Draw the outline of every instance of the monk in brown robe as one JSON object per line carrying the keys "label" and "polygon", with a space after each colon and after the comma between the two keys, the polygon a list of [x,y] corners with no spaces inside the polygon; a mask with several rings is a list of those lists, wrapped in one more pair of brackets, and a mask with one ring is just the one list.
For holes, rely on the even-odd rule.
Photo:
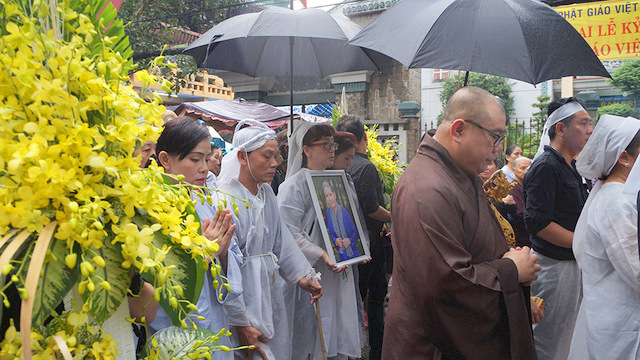
{"label": "monk in brown robe", "polygon": [[464,87],[452,96],[444,113],[442,122],[433,138],[425,137],[416,156],[411,162],[397,184],[392,199],[391,210],[393,226],[392,241],[394,249],[393,283],[384,334],[383,359],[537,359],[521,285],[528,285],[538,277],[537,255],[531,255],[528,247],[510,249],[505,242],[504,234],[488,203],[477,175],[500,150],[506,123],[504,108],[490,93],[478,88]]}

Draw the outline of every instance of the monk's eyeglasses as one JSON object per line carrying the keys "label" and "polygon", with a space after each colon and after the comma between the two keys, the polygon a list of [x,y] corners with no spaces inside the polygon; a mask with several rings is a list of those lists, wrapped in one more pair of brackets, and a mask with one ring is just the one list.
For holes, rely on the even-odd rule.
{"label": "monk's eyeglasses", "polygon": [[504,141],[505,137],[505,134],[502,134],[496,133],[486,128],[471,120],[464,120],[464,121],[472,124],[487,132],[493,137],[495,138],[495,140],[493,144],[493,146],[497,146]]}

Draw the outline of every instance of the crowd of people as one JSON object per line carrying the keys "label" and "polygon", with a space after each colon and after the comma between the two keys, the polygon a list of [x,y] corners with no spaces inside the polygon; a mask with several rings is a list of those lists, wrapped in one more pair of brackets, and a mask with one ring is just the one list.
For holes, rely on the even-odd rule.
{"label": "crowd of people", "polygon": [[[389,212],[378,171],[367,157],[367,137],[362,122],[355,116],[344,115],[335,125],[295,121],[292,135],[278,134],[261,123],[248,120],[238,123],[233,138],[233,150],[224,155],[210,143],[207,129],[191,118],[180,117],[167,121],[155,148],[155,158],[168,174],[183,175],[186,182],[212,189],[213,205],[199,202],[195,209],[206,237],[218,240],[220,248],[210,261],[219,261],[229,285],[218,297],[208,277],[196,306],[202,319],[197,326],[217,331],[226,327],[233,334],[223,342],[229,347],[254,346],[233,352],[234,358],[291,359],[356,359],[364,356],[362,348],[369,348],[368,359],[640,359],[640,258],[638,254],[637,190],[628,184],[640,183],[640,171],[634,164],[640,149],[640,120],[604,115],[593,129],[590,116],[575,97],[551,103],[539,151],[533,159],[524,157],[520,146],[507,146],[504,166],[500,168],[496,159],[504,144],[506,121],[503,105],[487,91],[465,86],[452,95],[436,133],[425,137],[394,191]],[[336,265],[344,259],[326,247],[306,177],[309,172],[328,169],[345,171],[349,196],[357,200],[357,219],[371,257],[358,265]],[[355,252],[356,226],[338,201],[332,183],[322,183],[334,244]],[[500,171],[510,184],[508,195],[492,205],[483,191],[483,184]],[[384,238],[389,221],[394,252],[393,283],[386,317],[384,306],[387,287]],[[146,314],[152,332],[171,325],[167,316],[157,305],[153,315]],[[237,207],[227,196],[246,199],[250,206]],[[515,235],[515,245],[508,245],[505,226]],[[509,221],[505,224],[497,219],[493,206]],[[153,144],[145,144],[140,152],[144,155]]]}
{"label": "crowd of people", "polygon": [[[386,290],[383,256],[376,262],[366,258],[360,266],[336,266],[341,258],[326,250],[305,176],[308,171],[329,169],[347,171],[348,191],[353,199],[360,199],[357,208],[361,228],[368,229],[362,239],[350,232],[340,238],[341,247],[352,251],[351,257],[360,256],[356,241],[365,241],[373,254],[382,251],[382,223],[391,219],[382,198],[382,185],[375,167],[367,158],[365,128],[357,117],[344,116],[338,124],[339,133],[330,125],[296,121],[292,136],[286,137],[286,130],[278,134],[261,123],[248,120],[238,123],[233,139],[233,150],[225,155],[211,143],[207,129],[194,119],[174,116],[166,121],[158,143],[146,143],[140,148],[141,166],[148,166],[154,158],[167,174],[184,176],[183,181],[193,185],[192,196],[196,201],[198,191],[207,191],[213,198],[212,205],[198,200],[194,209],[201,222],[203,236],[217,240],[221,248],[211,257],[219,260],[228,286],[219,297],[212,285],[214,279],[208,274],[194,313],[200,320],[195,321],[198,327],[217,331],[227,327],[233,334],[221,344],[229,347],[254,346],[250,349],[234,351],[235,358],[288,359],[359,358],[368,337],[371,359],[380,358],[382,350],[383,306]],[[149,298],[154,290],[144,283],[140,296],[153,306],[136,312],[138,320],[144,315],[151,333],[172,325],[169,316]],[[235,207],[229,195],[248,200],[249,206]],[[335,200],[327,202],[327,212],[345,209]],[[336,228],[353,230],[355,224],[336,221]],[[364,313],[363,297],[367,299],[367,318]],[[215,358],[226,358],[227,353],[217,352]],[[323,190],[331,197],[332,185]],[[369,331],[369,337],[365,333],[365,317]],[[139,309],[141,304],[134,304],[131,309]],[[177,181],[175,177],[168,177],[167,181]]]}

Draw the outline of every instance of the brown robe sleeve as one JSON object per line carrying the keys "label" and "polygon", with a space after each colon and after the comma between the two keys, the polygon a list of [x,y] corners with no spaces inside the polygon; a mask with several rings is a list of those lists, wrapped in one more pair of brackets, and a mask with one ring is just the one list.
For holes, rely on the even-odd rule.
{"label": "brown robe sleeve", "polygon": [[522,327],[529,328],[515,265],[510,259],[501,259],[507,248],[501,231],[487,204],[477,201],[482,198],[470,182],[467,187],[448,179],[441,173],[437,176],[427,171],[407,171],[397,188],[392,201],[394,268],[392,291],[383,347],[384,359],[504,359],[511,358],[536,359],[530,333],[520,340],[527,344],[521,352],[518,343],[510,344],[510,330],[507,317],[513,311],[514,336],[520,336]]}

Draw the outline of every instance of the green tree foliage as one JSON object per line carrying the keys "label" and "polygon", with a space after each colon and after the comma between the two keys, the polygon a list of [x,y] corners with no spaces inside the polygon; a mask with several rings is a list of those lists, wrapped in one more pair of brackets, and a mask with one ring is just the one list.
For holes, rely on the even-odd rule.
{"label": "green tree foliage", "polygon": [[[196,64],[191,56],[177,54],[189,44],[180,44],[176,37],[177,31],[170,28],[173,27],[202,33],[233,14],[230,10],[237,9],[232,5],[239,4],[241,0],[125,0],[119,10],[118,15],[127,25],[125,30],[129,38],[138,69],[146,69],[153,58],[159,55],[165,44],[169,44],[169,48],[165,53],[171,56],[170,60],[178,65],[178,70],[176,74],[171,73],[169,68],[164,68],[161,75],[166,78],[174,84],[176,93],[182,87],[187,86],[184,80],[186,76],[197,72]],[[141,54],[144,58],[139,58]]]}
{"label": "green tree foliage", "polygon": [[625,92],[630,96],[637,99],[640,98],[640,60],[628,60],[611,74],[611,84]]}
{"label": "green tree foliage", "polygon": [[[502,102],[505,108],[507,120],[509,119],[515,114],[514,104],[513,106],[514,100],[511,94],[511,86],[506,78],[497,76],[474,73],[469,73],[468,85],[481,88],[498,97]],[[463,78],[460,79],[456,76],[446,78],[439,96],[443,109],[445,108],[447,103],[454,92],[458,89],[458,85],[462,86]],[[442,111],[438,118],[438,123],[440,122],[442,115]],[[461,77],[465,77],[463,73]]]}
{"label": "green tree foliage", "polygon": [[[532,132],[530,128],[526,127],[524,123],[520,123],[516,124],[510,124],[507,128],[507,132],[505,140],[505,147],[512,145],[518,145],[523,151],[523,156],[530,158],[535,155],[539,145],[539,136]],[[504,161],[504,152],[502,155]]]}
{"label": "green tree foliage", "polygon": [[603,114],[615,115],[624,117],[631,116],[636,118],[640,117],[640,109],[636,109],[626,104],[613,104],[611,105],[605,106],[598,108],[596,114],[596,118],[599,119]]}
{"label": "green tree foliage", "polygon": [[547,113],[547,108],[549,104],[550,96],[542,94],[536,98],[537,102],[531,105],[534,108],[538,110],[532,114],[531,125],[534,129],[535,133],[539,136],[541,135],[546,121]]}
{"label": "green tree foliage", "polygon": [[534,156],[538,148],[540,139],[546,119],[547,109],[550,97],[547,95],[541,95],[536,98],[537,102],[531,105],[538,110],[533,113],[528,128],[524,122],[520,123],[511,124],[507,126],[506,145],[518,145],[523,151],[523,155],[530,158]]}

